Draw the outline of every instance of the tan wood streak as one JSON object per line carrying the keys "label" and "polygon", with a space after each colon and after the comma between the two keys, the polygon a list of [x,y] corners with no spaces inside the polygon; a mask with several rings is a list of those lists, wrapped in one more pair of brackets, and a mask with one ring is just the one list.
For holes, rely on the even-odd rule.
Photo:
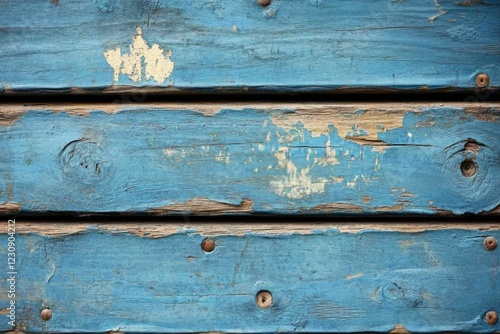
{"label": "tan wood streak", "polygon": [[322,204],[314,207],[309,211],[316,212],[343,212],[345,211],[358,213],[374,211],[381,212],[396,212],[401,211],[405,208],[404,203],[400,203],[390,206],[383,206],[364,208],[364,207],[348,203],[328,203]]}
{"label": "tan wood streak", "polygon": [[159,238],[188,231],[206,236],[218,236],[231,235],[242,236],[249,233],[267,235],[313,234],[320,231],[337,230],[342,233],[358,233],[364,231],[381,231],[411,233],[419,233],[424,231],[437,230],[458,229],[484,231],[500,231],[500,223],[494,222],[471,223],[461,222],[444,222],[414,223],[410,222],[380,223],[346,222],[330,223],[326,222],[296,223],[275,223],[271,222],[247,223],[238,222],[238,218],[234,218],[234,222],[230,221],[225,223],[203,222],[190,223],[186,222],[142,222],[138,221],[133,223],[128,222],[98,223],[66,222],[39,222],[16,220],[16,232],[20,234],[27,234],[31,233],[48,236],[59,237],[93,230],[97,231],[115,233],[129,233],[137,236],[151,238]]}
{"label": "tan wood streak", "polygon": [[[259,103],[209,103],[205,102],[191,103],[121,103],[98,104],[90,103],[55,103],[49,104],[43,103],[23,104],[17,103],[0,105],[0,126],[10,125],[25,112],[32,110],[40,110],[66,113],[77,116],[87,116],[93,111],[101,111],[111,114],[126,110],[166,110],[192,110],[207,116],[213,116],[223,109],[241,110],[247,108],[251,108],[268,112],[274,110],[292,109],[296,110],[297,116],[306,118],[315,117],[326,117],[333,114],[352,114],[359,110],[365,110],[366,116],[359,116],[358,123],[363,124],[380,123],[387,128],[395,128],[399,123],[399,117],[406,112],[435,107],[458,108],[464,108],[465,111],[478,119],[486,121],[499,121],[500,115],[493,113],[492,108],[500,108],[500,103],[379,103]],[[385,113],[386,118],[380,117],[379,112]],[[330,116],[330,122],[335,123]]]}
{"label": "tan wood streak", "polygon": [[405,327],[399,324],[398,324],[394,326],[394,328],[388,333],[395,334],[405,334],[410,333]]}
{"label": "tan wood streak", "polygon": [[21,205],[17,203],[7,202],[5,203],[0,203],[0,214],[7,214],[12,213],[19,212],[21,208]]}
{"label": "tan wood streak", "polygon": [[198,215],[208,215],[228,213],[251,213],[252,211],[253,202],[248,199],[243,199],[239,205],[234,205],[215,201],[203,198],[194,198],[183,203],[173,204],[147,210],[151,213],[160,215],[165,214],[169,214],[177,212],[187,212]]}

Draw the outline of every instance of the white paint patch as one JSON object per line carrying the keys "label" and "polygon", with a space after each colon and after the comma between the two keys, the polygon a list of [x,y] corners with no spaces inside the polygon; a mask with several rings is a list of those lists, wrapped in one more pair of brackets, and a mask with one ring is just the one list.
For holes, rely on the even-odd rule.
{"label": "white paint patch", "polygon": [[225,153],[221,151],[216,155],[215,154],[214,159],[219,162],[227,164],[231,163],[230,162],[230,153]]}
{"label": "white paint patch", "polygon": [[329,181],[324,178],[318,178],[315,182],[309,174],[310,166],[299,170],[291,160],[290,155],[290,148],[286,147],[282,147],[274,154],[278,161],[278,168],[282,168],[286,170],[286,175],[277,181],[271,181],[270,184],[278,195],[296,199],[301,198],[316,193],[323,193],[325,190],[325,184]]}
{"label": "white paint patch", "polygon": [[339,164],[339,162],[336,157],[336,152],[335,150],[331,148],[331,142],[329,137],[328,139],[325,148],[325,156],[320,158],[314,158],[314,163],[319,165],[321,166],[334,165]]}
{"label": "white paint patch", "polygon": [[153,44],[150,48],[142,36],[142,29],[138,27],[136,33],[133,37],[133,43],[129,45],[129,54],[122,54],[121,48],[107,50],[104,55],[109,65],[113,68],[114,72],[113,81],[118,81],[120,74],[127,75],[133,81],[137,82],[152,79],[158,83],[163,83],[172,74],[174,67],[174,63],[169,59],[173,52],[170,50],[166,51],[157,44]]}

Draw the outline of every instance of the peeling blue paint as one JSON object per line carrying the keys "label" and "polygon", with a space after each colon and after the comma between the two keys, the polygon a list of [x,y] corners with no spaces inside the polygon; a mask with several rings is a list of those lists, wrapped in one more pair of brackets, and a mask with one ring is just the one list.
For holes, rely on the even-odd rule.
{"label": "peeling blue paint", "polygon": [[[459,108],[438,107],[397,113],[390,117],[403,119],[401,127],[366,130],[371,122],[344,117],[361,129],[356,137],[340,135],[343,114],[333,115],[330,124],[323,124],[322,134],[316,133],[304,125],[306,120],[289,108],[282,110],[245,109],[241,110],[225,109],[213,116],[204,116],[191,110],[165,110],[143,106],[110,115],[97,110],[84,117],[33,109],[18,118],[12,125],[0,127],[0,143],[3,148],[3,158],[0,162],[0,203],[19,203],[23,212],[65,211],[76,212],[141,212],[198,198],[237,205],[245,199],[252,200],[252,213],[364,213],[377,212],[410,213],[435,213],[438,209],[458,213],[490,211],[500,204],[497,190],[500,185],[500,135],[497,109],[488,109],[474,116]],[[459,165],[473,153],[464,153],[464,145],[471,138],[481,145],[474,157],[478,167],[475,175],[469,178],[462,175]],[[370,131],[377,131],[377,141],[358,142]]]}
{"label": "peeling blue paint", "polygon": [[[438,11],[433,0],[405,1],[325,1],[312,3],[308,1],[274,1],[270,7],[263,8],[254,1],[233,2],[228,0],[192,2],[174,1],[89,0],[74,2],[59,2],[56,7],[49,1],[29,1],[20,3],[3,1],[0,16],[1,69],[0,80],[14,90],[37,91],[41,89],[66,90],[70,88],[101,89],[115,85],[128,85],[138,87],[157,86],[180,89],[232,89],[241,90],[245,87],[259,90],[322,91],[339,88],[381,88],[414,89],[424,86],[430,88],[474,88],[477,72],[489,73],[492,87],[500,87],[499,55],[500,29],[498,22],[499,3],[493,2],[466,6],[451,0],[439,0],[440,5],[447,13],[431,21]],[[117,48],[127,51],[137,28],[142,29],[145,40],[173,52],[174,72],[161,84],[148,80],[137,82],[122,74],[117,81],[113,81],[113,68],[105,61],[104,52]]]}
{"label": "peeling blue paint", "polygon": [[[189,332],[355,332],[362,331],[389,332],[397,323],[412,332],[450,331],[486,333],[500,329],[499,325],[491,326],[484,321],[485,312],[500,309],[498,250],[486,251],[482,244],[485,234],[500,238],[498,231],[446,230],[411,233],[369,231],[352,234],[330,230],[312,234],[273,235],[215,236],[216,247],[213,253],[204,253],[199,245],[205,236],[187,231],[156,239],[92,230],[58,238],[30,234],[17,236],[18,275],[17,284],[18,325],[28,332],[104,332],[108,331],[172,333]],[[261,290],[271,291],[274,303],[270,309],[261,309],[255,304],[255,294]],[[44,322],[39,318],[39,311],[48,306],[53,312],[52,320]],[[0,285],[0,308],[7,306],[5,284]],[[5,321],[0,324],[0,330],[10,330]],[[8,242],[4,233],[0,238],[2,246]],[[6,258],[6,249],[1,247],[0,254]]]}

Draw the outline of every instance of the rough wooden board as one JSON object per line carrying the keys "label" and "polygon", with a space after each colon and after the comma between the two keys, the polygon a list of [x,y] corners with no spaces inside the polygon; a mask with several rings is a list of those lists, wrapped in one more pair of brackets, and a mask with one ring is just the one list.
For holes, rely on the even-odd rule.
{"label": "rough wooden board", "polygon": [[[16,235],[17,275],[17,330],[32,332],[171,332],[250,332],[259,333],[282,332],[386,332],[403,327],[414,332],[456,331],[463,332],[492,332],[500,329],[500,324],[491,327],[483,319],[488,310],[500,310],[499,249],[488,251],[482,245],[485,236],[500,238],[500,225],[492,226],[486,231],[470,229],[444,229],[410,233],[394,231],[365,231],[344,234],[334,230],[313,230],[306,234],[278,234],[210,235],[216,242],[215,252],[204,253],[199,246],[206,235],[196,230],[184,230],[159,238],[93,229],[58,237],[39,234],[40,230],[49,231],[53,227],[39,222],[39,227],[26,235],[27,229]],[[275,303],[268,309],[260,309],[255,302],[255,294],[261,290],[270,290]],[[39,311],[50,306],[54,317],[45,323],[39,319]],[[6,258],[7,235],[0,235],[0,255]],[[0,285],[0,305],[6,305],[6,285]],[[3,321],[0,330],[10,330]]]}
{"label": "rough wooden board", "polygon": [[[0,165],[0,212],[5,213],[22,212],[27,213],[62,212],[85,213],[99,212],[144,213],[154,215],[207,214],[300,213],[319,214],[418,213],[431,214],[498,213],[500,178],[500,120],[498,104],[267,104],[117,105],[2,105],[0,111],[4,123],[0,128],[0,145],[3,154]],[[476,173],[471,177],[464,177],[460,164],[467,159],[476,165]]]}
{"label": "rough wooden board", "polygon": [[31,0],[19,1],[1,0],[0,5],[0,92],[49,90],[68,91],[119,91],[122,87],[163,87],[165,91],[177,92],[187,89],[204,89],[214,92],[233,90],[302,91],[322,91],[334,89],[386,88],[395,89],[474,88],[477,73],[489,73],[491,86],[500,87],[500,27],[499,23],[500,4],[496,1],[421,0],[415,1],[370,1],[276,0],[268,7],[260,7],[255,0],[236,1],[222,0],[150,0],[146,1],[126,0],[43,1]]}
{"label": "rough wooden board", "polygon": [[357,233],[374,231],[389,232],[398,232],[408,234],[439,230],[469,230],[480,231],[486,235],[490,231],[500,230],[500,224],[490,219],[483,219],[482,222],[445,221],[439,220],[428,222],[416,222],[409,219],[389,222],[371,222],[367,220],[354,222],[345,220],[326,220],[302,219],[292,222],[282,218],[282,222],[276,222],[277,218],[262,218],[254,219],[249,222],[242,222],[241,216],[228,220],[224,223],[209,220],[185,217],[183,223],[174,222],[170,220],[159,222],[152,222],[147,220],[137,219],[132,222],[123,221],[107,222],[77,222],[69,220],[54,222],[47,221],[42,223],[35,221],[18,220],[16,224],[16,232],[23,235],[30,234],[35,234],[57,238],[61,238],[69,235],[83,233],[87,231],[94,231],[115,233],[125,233],[153,239],[166,237],[179,233],[190,233],[195,232],[207,237],[220,236],[243,236],[247,234],[268,235],[280,235],[301,234],[306,235],[334,230],[343,233]]}

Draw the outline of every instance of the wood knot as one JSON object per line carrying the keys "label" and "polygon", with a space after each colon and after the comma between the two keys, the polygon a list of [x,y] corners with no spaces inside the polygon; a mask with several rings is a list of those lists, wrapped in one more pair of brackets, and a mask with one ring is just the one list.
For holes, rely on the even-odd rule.
{"label": "wood knot", "polygon": [[273,302],[273,298],[272,294],[268,291],[262,290],[263,291],[259,291],[256,296],[256,302],[259,307],[264,309],[269,307],[272,306]]}
{"label": "wood knot", "polygon": [[476,164],[471,160],[464,160],[461,164],[460,168],[462,173],[465,177],[472,177],[476,172]]}
{"label": "wood knot", "polygon": [[109,162],[103,149],[98,144],[87,139],[80,139],[71,142],[64,146],[59,155],[59,159],[61,167],[65,175],[78,180],[87,185],[93,184],[101,180],[108,170],[109,166]]}
{"label": "wood knot", "polygon": [[474,213],[484,211],[487,206],[493,208],[499,205],[498,198],[498,189],[500,185],[498,158],[498,149],[487,145],[472,138],[469,138],[462,141],[457,142],[447,147],[444,151],[443,162],[441,168],[443,182],[438,186],[455,197],[455,200],[457,212],[463,213],[467,212]]}

